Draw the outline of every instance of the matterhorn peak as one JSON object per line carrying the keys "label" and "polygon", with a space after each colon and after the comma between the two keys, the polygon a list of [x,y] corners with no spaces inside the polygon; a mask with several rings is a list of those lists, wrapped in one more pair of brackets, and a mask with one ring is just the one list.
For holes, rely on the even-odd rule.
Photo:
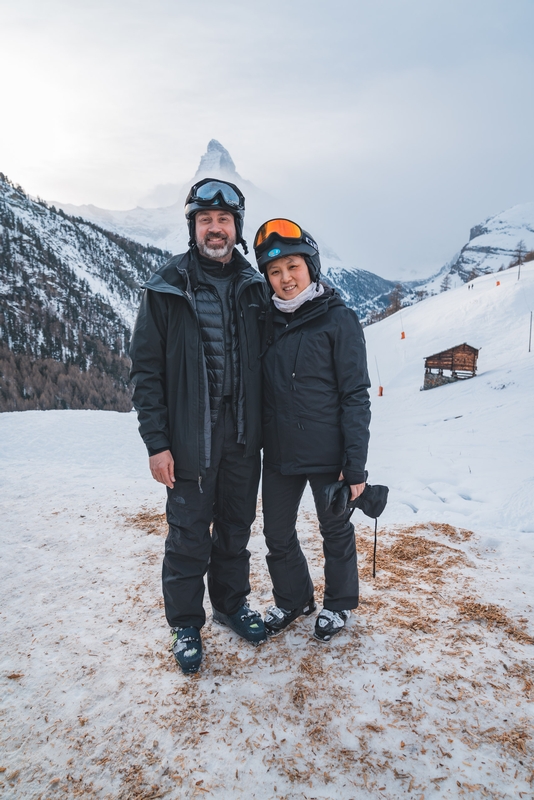
{"label": "matterhorn peak", "polygon": [[201,158],[195,177],[195,179],[206,176],[217,176],[221,173],[228,177],[232,177],[239,178],[234,162],[228,151],[219,141],[213,139],[209,141],[205,154]]}

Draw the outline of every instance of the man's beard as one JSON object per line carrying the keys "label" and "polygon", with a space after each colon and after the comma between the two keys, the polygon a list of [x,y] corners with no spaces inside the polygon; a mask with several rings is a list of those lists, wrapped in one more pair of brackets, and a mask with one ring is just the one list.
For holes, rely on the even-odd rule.
{"label": "man's beard", "polygon": [[221,235],[217,237],[207,234],[203,240],[197,240],[197,245],[201,255],[212,259],[219,260],[230,254],[235,246],[235,238]]}

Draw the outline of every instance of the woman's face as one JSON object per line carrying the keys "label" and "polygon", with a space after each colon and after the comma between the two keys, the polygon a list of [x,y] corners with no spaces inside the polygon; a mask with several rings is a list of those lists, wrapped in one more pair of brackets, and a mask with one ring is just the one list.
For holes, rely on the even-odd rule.
{"label": "woman's face", "polygon": [[299,255],[279,257],[267,266],[267,276],[273,290],[278,297],[284,300],[288,300],[292,299],[302,292],[312,282],[305,259]]}

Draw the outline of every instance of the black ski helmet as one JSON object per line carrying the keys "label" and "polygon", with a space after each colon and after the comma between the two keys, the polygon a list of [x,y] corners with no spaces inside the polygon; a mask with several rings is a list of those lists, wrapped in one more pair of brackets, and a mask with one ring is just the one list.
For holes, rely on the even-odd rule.
{"label": "black ski helmet", "polygon": [[[278,258],[291,255],[302,255],[307,264],[312,282],[318,282],[321,274],[321,265],[318,245],[310,234],[292,221],[284,219],[275,219],[266,221],[257,231],[254,242],[254,248],[259,271],[267,278],[267,264]],[[290,231],[294,229],[294,235],[281,235]]]}
{"label": "black ski helmet", "polygon": [[236,244],[242,244],[245,254],[249,251],[243,236],[243,228],[245,205],[245,197],[235,184],[215,178],[205,178],[193,185],[188,193],[185,203],[185,216],[188,221],[189,235],[188,247],[196,247],[195,226],[195,215],[198,211],[208,209],[223,209],[233,214],[236,228]]}

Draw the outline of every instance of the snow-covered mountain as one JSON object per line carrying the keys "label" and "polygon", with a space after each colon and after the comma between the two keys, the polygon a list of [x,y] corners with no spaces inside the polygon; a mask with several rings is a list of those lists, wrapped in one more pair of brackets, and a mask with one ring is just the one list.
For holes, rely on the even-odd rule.
{"label": "snow-covered mountain", "polygon": [[[87,208],[67,207],[74,215],[38,199],[33,199],[2,175],[0,181],[0,410],[31,408],[104,408],[129,409],[128,376],[128,347],[139,299],[139,287],[154,269],[158,269],[171,254],[152,245],[142,245],[139,240],[150,239],[182,249],[187,248],[187,235],[182,206],[189,184],[183,188],[183,196],[176,205],[167,209],[139,209],[128,222],[128,212],[118,212],[120,219],[109,219],[110,212],[87,213]],[[393,283],[361,270],[330,266],[326,256],[326,278],[338,286],[345,299],[364,319],[368,311],[386,305]],[[207,152],[202,158],[195,179],[214,173],[238,183],[255,204],[258,222],[268,216],[266,208],[272,199],[239,176],[227,151],[215,142],[211,142]],[[140,232],[141,212],[146,226],[155,218],[162,236],[157,237],[152,226],[145,237]],[[166,214],[169,234],[164,236],[162,225]],[[180,225],[175,225],[179,210]],[[126,237],[130,232],[137,240]]]}
{"label": "snow-covered mountain", "polygon": [[459,275],[466,282],[473,273],[479,275],[506,269],[514,258],[518,245],[522,241],[526,251],[534,251],[534,201],[513,207],[496,215],[473,227],[470,232],[470,240],[463,248],[451,267],[451,273]]}
{"label": "snow-covered mountain", "polygon": [[[18,395],[24,408],[33,402],[42,407],[116,407],[110,398],[119,393],[121,408],[129,405],[126,389],[128,344],[138,302],[139,287],[153,269],[157,269],[170,254],[186,250],[189,236],[182,208],[189,188],[195,181],[211,175],[235,182],[245,194],[247,205],[245,236],[251,245],[257,227],[268,218],[280,215],[300,219],[297,213],[240,176],[228,151],[217,140],[211,140],[194,176],[182,186],[166,187],[178,197],[172,205],[158,208],[138,208],[128,211],[110,211],[93,206],[53,205],[29,197],[0,174],[0,290],[1,294],[0,325],[3,368],[0,372],[0,408],[12,408],[6,398]],[[525,252],[534,251],[534,202],[510,209],[472,228],[470,240],[442,270],[425,281],[393,282],[351,265],[344,265],[322,239],[318,237],[325,276],[365,323],[378,319],[387,307],[393,311],[392,294],[397,296],[397,306],[408,306],[426,297],[473,280],[473,276],[506,268],[515,255],[520,241]],[[98,381],[90,391],[81,388],[80,373]],[[30,362],[35,359],[47,360],[48,378]],[[60,380],[69,384],[69,390],[56,389]],[[57,366],[65,365],[65,375]]]}
{"label": "snow-covered mountain", "polygon": [[[246,208],[244,234],[251,251],[254,237],[259,226],[267,219],[283,215],[300,221],[300,215],[285,201],[274,198],[240,176],[228,150],[216,140],[212,139],[201,157],[198,169],[194,176],[182,185],[170,184],[157,188],[148,202],[160,197],[174,197],[172,205],[157,208],[139,207],[126,211],[110,211],[91,205],[79,206],[53,201],[67,213],[82,217],[110,230],[144,244],[148,243],[175,253],[187,250],[189,234],[183,211],[186,197],[190,187],[194,182],[206,177],[215,177],[230,181],[239,186],[246,198]],[[376,311],[388,306],[388,296],[397,282],[386,280],[374,274],[351,265],[342,264],[336,253],[314,229],[313,233],[319,244],[324,273],[328,280],[339,289],[346,302],[364,319],[370,311]],[[403,292],[408,301],[415,299],[414,291],[409,284],[403,283]],[[252,251],[249,256],[254,263]]]}
{"label": "snow-covered mountain", "polygon": [[[400,284],[403,305],[411,305],[427,295],[438,294],[445,288],[454,288],[478,275],[497,270],[510,264],[519,241],[523,241],[527,251],[534,249],[534,203],[527,203],[505,211],[472,228],[469,242],[437,273],[424,280],[412,281],[390,281],[351,264],[342,263],[333,249],[313,230],[320,246],[323,269],[328,281],[338,288],[344,299],[364,321],[385,309],[390,302],[389,296],[395,285]],[[148,243],[175,253],[186,251],[188,241],[188,231],[183,209],[188,190],[195,181],[211,176],[228,180],[238,185],[246,197],[245,234],[250,250],[256,230],[264,220],[277,216],[286,216],[300,221],[300,215],[287,202],[270,196],[240,175],[228,150],[213,138],[201,158],[196,174],[183,185],[169,184],[157,188],[147,200],[148,206],[163,197],[173,198],[172,204],[160,207],[139,207],[126,211],[110,211],[91,205],[79,206],[57,203],[66,212],[90,220],[103,227],[144,244]]]}
{"label": "snow-covered mountain", "polygon": [[[155,208],[146,208],[139,206],[133,209],[113,211],[100,208],[93,205],[75,205],[52,201],[67,213],[84,218],[143,244],[149,244],[176,253],[185,252],[188,244],[188,228],[184,215],[185,199],[190,188],[195,182],[207,177],[215,177],[232,182],[240,188],[246,199],[244,235],[251,251],[254,236],[259,226],[267,219],[277,216],[291,216],[288,204],[271,196],[240,175],[228,150],[213,138],[208,144],[206,152],[201,156],[198,168],[194,176],[182,185],[169,185],[165,187],[167,194],[177,197],[171,205]],[[338,256],[325,242],[318,239],[325,264],[340,263]]]}
{"label": "snow-covered mountain", "polygon": [[84,407],[129,409],[127,352],[138,303],[140,284],[167,259],[169,255],[154,247],[147,248],[80,218],[75,218],[31,198],[0,173],[0,361],[0,410],[34,407]]}
{"label": "snow-covered mountain", "polygon": [[[356,311],[361,321],[365,323],[369,319],[369,315],[378,312],[383,312],[390,302],[390,294],[399,283],[385,279],[373,273],[355,267],[337,266],[330,264],[323,268],[322,272],[327,282],[336,288],[347,305]],[[408,284],[400,284],[403,296],[407,302],[413,302],[415,297],[413,288]]]}
{"label": "snow-covered mountain", "polygon": [[473,279],[474,277],[507,269],[516,258],[518,245],[522,243],[524,253],[534,252],[534,202],[514,206],[472,227],[469,240],[439,272],[427,279],[414,282],[411,287],[420,292],[440,293],[444,279],[450,289]]}

